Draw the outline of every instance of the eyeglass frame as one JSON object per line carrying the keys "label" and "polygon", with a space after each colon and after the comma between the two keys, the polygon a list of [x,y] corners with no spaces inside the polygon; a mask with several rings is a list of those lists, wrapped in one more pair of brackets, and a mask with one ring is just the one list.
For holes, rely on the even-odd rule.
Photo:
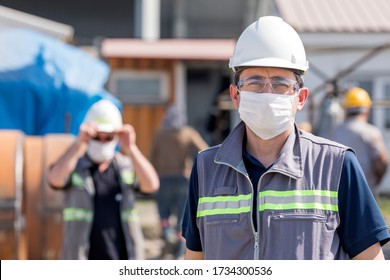
{"label": "eyeglass frame", "polygon": [[[300,82],[296,80],[288,79],[290,78],[280,77],[266,78],[259,76],[252,76],[250,77],[244,78],[237,81],[236,86],[237,90],[240,92],[243,82],[244,82],[251,79],[255,80],[264,81],[264,82],[264,87],[259,91],[254,93],[262,93],[266,86],[269,84],[272,90],[272,93],[284,95],[287,94],[290,89],[287,89],[286,92],[280,93],[282,92],[276,92],[273,84],[277,84],[276,83],[277,80],[282,81],[284,81],[289,84],[288,87],[294,86],[294,91],[292,92],[298,92],[301,87]],[[265,82],[265,81],[269,81],[267,82]]]}
{"label": "eyeglass frame", "polygon": [[[290,69],[288,69],[292,71],[295,77],[299,84],[300,88],[303,88],[304,86],[304,80],[303,76],[301,72],[297,70]],[[239,81],[239,77],[243,70],[244,70],[251,67],[238,67],[236,72],[235,73],[233,81],[236,86],[238,81]]]}

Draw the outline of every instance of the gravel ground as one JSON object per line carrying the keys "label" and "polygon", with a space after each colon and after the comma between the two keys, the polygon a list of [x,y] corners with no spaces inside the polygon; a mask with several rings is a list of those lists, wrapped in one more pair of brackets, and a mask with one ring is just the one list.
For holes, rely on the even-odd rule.
{"label": "gravel ground", "polygon": [[[154,199],[143,199],[137,201],[136,206],[139,215],[141,220],[142,232],[143,230],[145,241],[145,249],[146,259],[152,260],[165,259],[175,259],[172,253],[174,249],[174,244],[165,244],[163,238],[162,240],[160,236],[159,217],[156,203]],[[171,222],[173,226],[177,221],[173,218]],[[182,257],[178,258],[182,260]]]}

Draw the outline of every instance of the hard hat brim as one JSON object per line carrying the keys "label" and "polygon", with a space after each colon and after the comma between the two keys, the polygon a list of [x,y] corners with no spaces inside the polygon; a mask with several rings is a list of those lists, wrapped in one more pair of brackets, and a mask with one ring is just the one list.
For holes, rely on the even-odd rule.
{"label": "hard hat brim", "polygon": [[308,70],[309,66],[308,67],[308,63],[306,60],[306,65],[305,67],[301,67],[296,64],[282,59],[276,58],[261,58],[263,59],[258,59],[240,63],[237,65],[233,65],[233,63],[232,63],[228,66],[234,70],[232,71],[237,71],[238,66],[239,67],[265,67],[280,68],[289,69],[302,72],[302,74],[306,72]]}
{"label": "hard hat brim", "polygon": [[109,124],[97,124],[97,131],[100,132],[112,133],[113,132],[116,130],[114,126],[115,125]]}

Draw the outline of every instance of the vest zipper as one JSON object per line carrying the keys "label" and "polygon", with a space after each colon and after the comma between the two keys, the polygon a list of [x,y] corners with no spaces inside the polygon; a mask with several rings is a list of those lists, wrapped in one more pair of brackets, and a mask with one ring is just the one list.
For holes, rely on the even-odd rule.
{"label": "vest zipper", "polygon": [[[258,218],[259,220],[258,205],[259,201],[257,198],[257,205],[253,205],[254,195],[259,195],[254,193],[254,189],[251,181],[248,175],[244,173],[238,169],[228,163],[215,161],[215,163],[222,164],[230,167],[245,176],[249,182],[251,189],[252,194],[251,203],[252,207],[251,208],[250,218],[252,227],[252,232],[254,236],[255,240],[254,249],[254,260],[258,260],[259,258],[259,232],[258,234],[259,227]],[[257,231],[255,231],[254,223],[252,217],[253,213],[251,212],[256,211],[256,222],[258,226],[257,227]]]}
{"label": "vest zipper", "polygon": [[[256,216],[257,228],[257,232],[255,232],[254,258],[255,260],[259,260],[260,256],[259,258],[260,251],[259,253],[259,230],[260,224],[259,217],[260,215],[259,210],[260,200],[258,196],[256,208]],[[280,170],[267,170],[267,171],[262,174],[262,175],[259,179],[257,187],[257,194],[255,195],[259,195],[261,188],[262,184],[261,183],[264,176],[269,173],[280,173],[285,175],[291,177],[291,175],[284,172]],[[252,193],[253,191],[253,187],[251,183],[252,189]]]}
{"label": "vest zipper", "polygon": [[[247,175],[242,173],[248,180],[252,190],[251,189],[252,193],[251,203],[252,207],[251,208],[250,218],[252,226],[252,231],[255,239],[254,248],[254,260],[258,260],[259,258],[259,224],[258,219],[259,221],[258,205],[259,201],[257,198],[256,203],[256,205],[253,205],[254,203],[254,196],[259,194],[255,193],[254,192],[254,188],[250,179]],[[256,215],[257,231],[255,229],[254,223],[252,217],[253,213],[252,213],[254,210]]]}
{"label": "vest zipper", "polygon": [[255,232],[255,238],[254,253],[254,259],[257,260],[259,259],[259,233],[257,232]]}

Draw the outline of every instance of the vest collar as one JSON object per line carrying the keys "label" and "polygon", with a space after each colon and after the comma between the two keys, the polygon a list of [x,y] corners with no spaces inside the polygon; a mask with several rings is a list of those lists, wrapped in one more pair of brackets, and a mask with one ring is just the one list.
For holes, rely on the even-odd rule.
{"label": "vest collar", "polygon": [[300,133],[296,125],[294,125],[294,128],[290,134],[277,159],[271,169],[277,171],[281,172],[287,175],[296,179],[303,177],[303,166],[301,152],[301,142]]}

